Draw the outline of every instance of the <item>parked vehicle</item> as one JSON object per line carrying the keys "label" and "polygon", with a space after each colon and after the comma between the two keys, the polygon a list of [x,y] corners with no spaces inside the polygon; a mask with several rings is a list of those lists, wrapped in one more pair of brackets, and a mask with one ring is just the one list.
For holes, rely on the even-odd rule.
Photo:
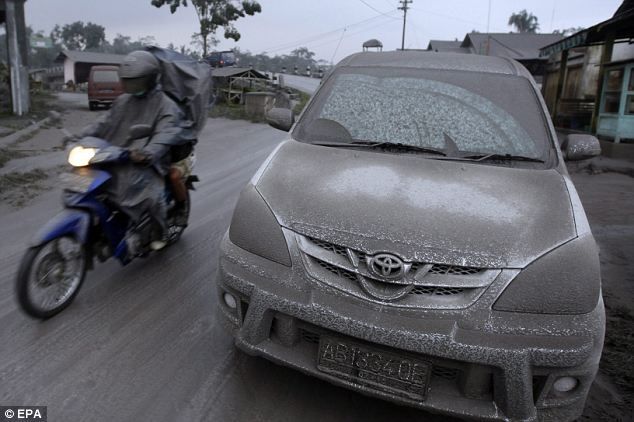
{"label": "parked vehicle", "polygon": [[226,67],[235,66],[237,62],[235,54],[233,51],[222,51],[218,52],[213,52],[204,59],[210,66],[214,68],[221,67]]}
{"label": "parked vehicle", "polygon": [[112,66],[98,65],[91,68],[89,76],[88,87],[89,110],[95,110],[100,106],[109,107],[116,98],[124,92],[118,76],[118,66]]}
{"label": "parked vehicle", "polygon": [[291,136],[272,153],[240,195],[229,229],[222,241],[217,287],[220,307],[240,349],[365,394],[431,411],[486,420],[567,421],[579,417],[599,363],[604,337],[604,313],[597,248],[579,198],[562,159],[577,160],[600,154],[597,138],[570,134],[562,152],[539,90],[527,70],[514,60],[485,56],[402,51],[355,54],[341,61],[323,82],[295,125],[292,111],[274,108],[269,115],[270,125],[289,132]]}
{"label": "parked vehicle", "polygon": [[[64,210],[45,225],[34,237],[20,264],[17,277],[17,294],[19,303],[25,312],[37,318],[48,318],[60,312],[70,304],[80,289],[87,270],[92,269],[95,258],[102,262],[114,256],[125,266],[135,258],[146,256],[150,251],[150,242],[155,239],[155,228],[148,214],[139,224],[132,225],[125,213],[119,211],[104,192],[111,175],[108,169],[128,160],[128,149],[110,145],[107,141],[97,138],[87,137],[81,139],[70,151],[68,161],[74,168],[72,172],[62,175]],[[165,196],[168,210],[169,244],[179,240],[185,227],[175,224],[175,202],[167,182]],[[146,138],[153,131],[149,125],[136,125],[131,128],[130,141]],[[185,182],[190,191],[198,178],[192,175]],[[188,194],[186,210],[188,216],[190,203]]]}

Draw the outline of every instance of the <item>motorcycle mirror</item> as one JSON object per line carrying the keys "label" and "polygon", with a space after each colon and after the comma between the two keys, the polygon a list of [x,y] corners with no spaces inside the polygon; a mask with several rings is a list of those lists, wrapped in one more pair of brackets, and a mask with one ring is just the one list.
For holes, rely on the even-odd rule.
{"label": "motorcycle mirror", "polygon": [[129,140],[134,140],[143,138],[148,137],[152,134],[152,128],[150,125],[142,124],[138,124],[130,127],[129,134]]}

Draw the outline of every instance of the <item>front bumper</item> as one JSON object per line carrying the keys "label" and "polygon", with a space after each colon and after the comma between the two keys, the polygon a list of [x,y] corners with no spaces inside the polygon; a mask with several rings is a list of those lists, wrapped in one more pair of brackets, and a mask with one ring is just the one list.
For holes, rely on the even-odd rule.
{"label": "front bumper", "polygon": [[[223,314],[235,337],[236,346],[250,354],[258,355],[333,383],[373,396],[431,411],[487,420],[572,420],[580,415],[589,389],[597,370],[603,342],[604,314],[602,299],[593,312],[585,315],[570,316],[521,314],[491,311],[491,304],[516,273],[503,271],[476,303],[467,309],[454,310],[399,309],[362,300],[323,284],[306,275],[294,237],[285,231],[293,264],[290,269],[238,248],[224,236],[217,285]],[[318,340],[324,334],[346,338],[388,351],[417,357],[433,364],[426,399],[418,401],[351,380],[333,376],[317,369]],[[579,386],[567,394],[556,394],[551,386],[559,376],[573,376],[579,380]],[[238,299],[235,310],[227,306],[222,298],[226,292]]]}

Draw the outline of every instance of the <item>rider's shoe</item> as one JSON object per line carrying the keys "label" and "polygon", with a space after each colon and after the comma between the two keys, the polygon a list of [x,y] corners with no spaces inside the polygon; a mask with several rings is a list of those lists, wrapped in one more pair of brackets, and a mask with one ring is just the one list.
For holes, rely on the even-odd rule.
{"label": "rider's shoe", "polygon": [[154,251],[158,251],[161,250],[167,246],[169,242],[169,238],[165,235],[160,239],[155,240],[150,243],[150,249]]}

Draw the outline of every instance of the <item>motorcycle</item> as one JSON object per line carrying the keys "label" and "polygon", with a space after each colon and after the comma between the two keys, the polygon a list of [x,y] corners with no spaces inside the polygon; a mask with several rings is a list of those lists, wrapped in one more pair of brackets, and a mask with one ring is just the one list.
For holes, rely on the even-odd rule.
{"label": "motorcycle", "polygon": [[[87,271],[93,268],[96,257],[101,263],[114,256],[123,265],[130,263],[134,258],[147,256],[151,252],[150,243],[156,239],[156,226],[149,215],[144,215],[137,224],[132,224],[129,217],[108,200],[105,189],[111,175],[109,166],[129,161],[129,149],[111,145],[103,139],[88,137],[80,139],[70,150],[68,160],[73,167],[72,172],[62,174],[63,202],[65,209],[47,223],[34,237],[21,261],[17,276],[17,295],[20,306],[29,315],[43,319],[50,318],[67,307],[77,295]],[[194,190],[193,183],[199,181],[197,176],[191,175],[184,181],[187,188],[187,199],[184,209],[176,210],[174,198],[167,180],[164,196],[167,208],[168,246],[179,240],[185,227],[181,222],[189,218],[190,202],[189,190]],[[149,125],[135,125],[130,129],[129,142],[149,137],[151,130]],[[180,212],[180,225],[176,224],[177,212]]]}

